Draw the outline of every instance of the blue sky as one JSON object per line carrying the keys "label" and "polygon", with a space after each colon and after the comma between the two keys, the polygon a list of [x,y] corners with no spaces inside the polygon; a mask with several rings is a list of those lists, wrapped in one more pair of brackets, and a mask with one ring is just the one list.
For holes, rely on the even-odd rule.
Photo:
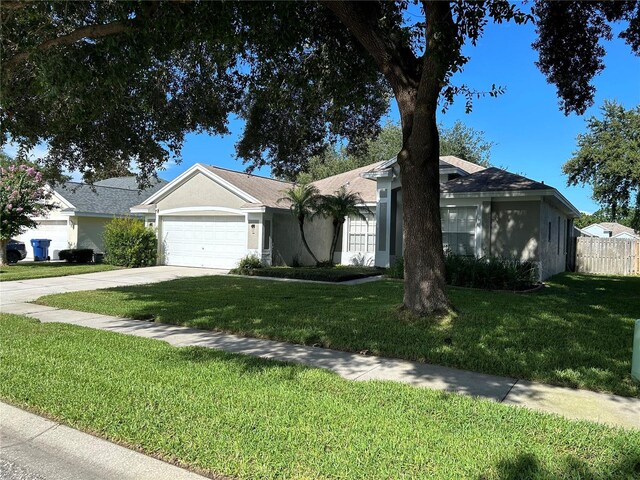
{"label": "blue sky", "polygon": [[[594,212],[598,207],[591,198],[591,187],[568,187],[560,167],[574,152],[576,135],[585,131],[585,118],[596,114],[605,99],[616,100],[628,108],[640,105],[640,59],[632,54],[630,49],[620,38],[604,43],[607,51],[605,70],[594,80],[597,91],[594,106],[583,116],[571,115],[567,117],[559,110],[555,87],[546,83],[545,77],[540,73],[534,63],[537,57],[531,46],[536,34],[532,25],[520,26],[509,24],[496,25],[490,24],[476,47],[468,47],[466,51],[472,58],[463,71],[454,78],[454,82],[467,84],[479,90],[488,90],[493,83],[507,87],[506,93],[498,98],[485,98],[475,101],[472,113],[466,115],[462,98],[439,119],[447,127],[459,118],[467,125],[484,132],[487,139],[496,143],[492,151],[492,164],[557,187],[580,211]],[[172,179],[194,163],[201,162],[239,170],[245,167],[235,158],[234,145],[244,126],[240,120],[235,119],[230,122],[231,135],[223,137],[191,134],[187,138],[183,151],[183,162],[179,165],[173,165],[160,174],[163,178]],[[397,108],[393,103],[388,116],[393,120],[398,120]],[[269,175],[269,169],[262,169],[260,173]]]}

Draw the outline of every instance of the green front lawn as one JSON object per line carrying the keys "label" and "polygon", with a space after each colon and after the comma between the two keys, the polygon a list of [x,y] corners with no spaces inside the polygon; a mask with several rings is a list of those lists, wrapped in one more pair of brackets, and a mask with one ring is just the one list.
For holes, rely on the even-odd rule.
{"label": "green front lawn", "polygon": [[411,320],[398,315],[397,305],[402,301],[403,283],[390,280],[352,286],[277,282],[219,276],[180,279],[157,284],[61,294],[43,297],[37,302],[56,307],[177,324],[343,350],[410,359],[476,371],[630,396],[640,396],[640,386],[630,376],[634,320],[640,317],[640,277],[610,277],[564,274],[554,278],[545,289],[527,294],[450,288],[449,293],[458,313],[447,318]]}
{"label": "green front lawn", "polygon": [[327,371],[198,348],[174,348],[163,342],[62,324],[41,324],[23,317],[0,315],[0,398],[67,424],[204,472],[244,479],[311,478],[385,479],[389,478],[486,479],[582,478],[631,479],[640,472],[640,433],[583,422],[574,422],[516,407],[388,382],[349,382]]}
{"label": "green front lawn", "polygon": [[28,263],[21,263],[0,267],[0,282],[4,281],[25,280],[29,279],[53,277],[73,275],[98,272],[112,270],[120,268],[105,264],[71,264],[64,262],[30,262]]}

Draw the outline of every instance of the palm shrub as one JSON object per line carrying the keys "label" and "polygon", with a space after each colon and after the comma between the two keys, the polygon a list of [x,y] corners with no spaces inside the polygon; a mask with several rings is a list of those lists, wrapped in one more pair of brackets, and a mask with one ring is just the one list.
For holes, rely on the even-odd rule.
{"label": "palm shrub", "polygon": [[135,218],[128,217],[126,218],[116,218],[107,223],[103,236],[106,253],[105,258],[105,262],[113,265],[129,267],[137,267],[152,266],[156,264],[157,256],[157,238],[154,230],[145,226],[143,221]]}
{"label": "palm shrub", "polygon": [[367,206],[363,206],[364,201],[358,193],[347,191],[346,187],[343,186],[332,194],[321,196],[317,212],[331,219],[333,226],[333,238],[330,246],[329,259],[329,264],[333,265],[334,254],[342,227],[345,222],[347,217],[355,217],[366,221],[367,219],[363,212],[364,211],[371,213]]}
{"label": "palm shrub", "polygon": [[316,264],[320,263],[308,244],[305,234],[304,227],[306,221],[311,219],[317,214],[320,198],[319,190],[315,186],[308,184],[298,184],[284,191],[284,196],[278,200],[278,203],[287,203],[292,214],[297,220],[302,242],[308,252]]}
{"label": "palm shrub", "polygon": [[249,254],[244,257],[239,261],[237,270],[241,273],[244,273],[251,270],[256,269],[264,267],[261,260],[256,254]]}

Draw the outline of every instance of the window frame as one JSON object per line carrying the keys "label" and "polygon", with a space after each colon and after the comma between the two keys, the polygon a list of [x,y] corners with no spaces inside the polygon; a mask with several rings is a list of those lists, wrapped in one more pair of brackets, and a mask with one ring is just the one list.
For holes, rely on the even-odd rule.
{"label": "window frame", "polygon": [[[377,226],[375,213],[370,213],[363,210],[362,214],[369,218],[366,221],[361,219],[349,217],[347,218],[346,235],[346,251],[350,253],[362,253],[371,254],[375,253],[376,241],[377,234],[376,230]],[[352,235],[362,236],[362,242],[359,241],[353,244],[362,245],[362,249],[352,249],[352,243],[351,239]],[[352,232],[353,226],[356,226],[364,231],[356,233]],[[354,225],[356,221],[359,224]],[[371,249],[368,248],[371,244]]]}
{"label": "window frame", "polygon": [[[478,217],[478,206],[453,206],[441,207],[440,211],[441,217],[441,224],[443,247],[446,245],[450,252],[456,255],[472,257],[476,256],[477,227]],[[456,242],[456,249],[451,249],[451,242],[445,241],[446,237],[453,234],[458,235],[466,235],[470,236],[470,240],[468,250],[461,252],[459,248],[461,242]],[[451,210],[456,210],[455,228],[451,230],[451,221],[449,214]],[[470,223],[465,231],[459,229],[459,221],[464,218],[466,223]],[[473,212],[473,219],[471,222],[471,216],[467,217],[466,213],[461,217],[458,216],[461,211]]]}

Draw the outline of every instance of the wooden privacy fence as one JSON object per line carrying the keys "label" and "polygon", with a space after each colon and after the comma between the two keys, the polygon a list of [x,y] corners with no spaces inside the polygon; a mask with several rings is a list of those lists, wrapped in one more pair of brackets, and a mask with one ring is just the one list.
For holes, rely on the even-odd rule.
{"label": "wooden privacy fence", "polygon": [[636,240],[592,237],[578,237],[576,240],[576,272],[623,275],[636,275],[640,274],[640,241]]}

